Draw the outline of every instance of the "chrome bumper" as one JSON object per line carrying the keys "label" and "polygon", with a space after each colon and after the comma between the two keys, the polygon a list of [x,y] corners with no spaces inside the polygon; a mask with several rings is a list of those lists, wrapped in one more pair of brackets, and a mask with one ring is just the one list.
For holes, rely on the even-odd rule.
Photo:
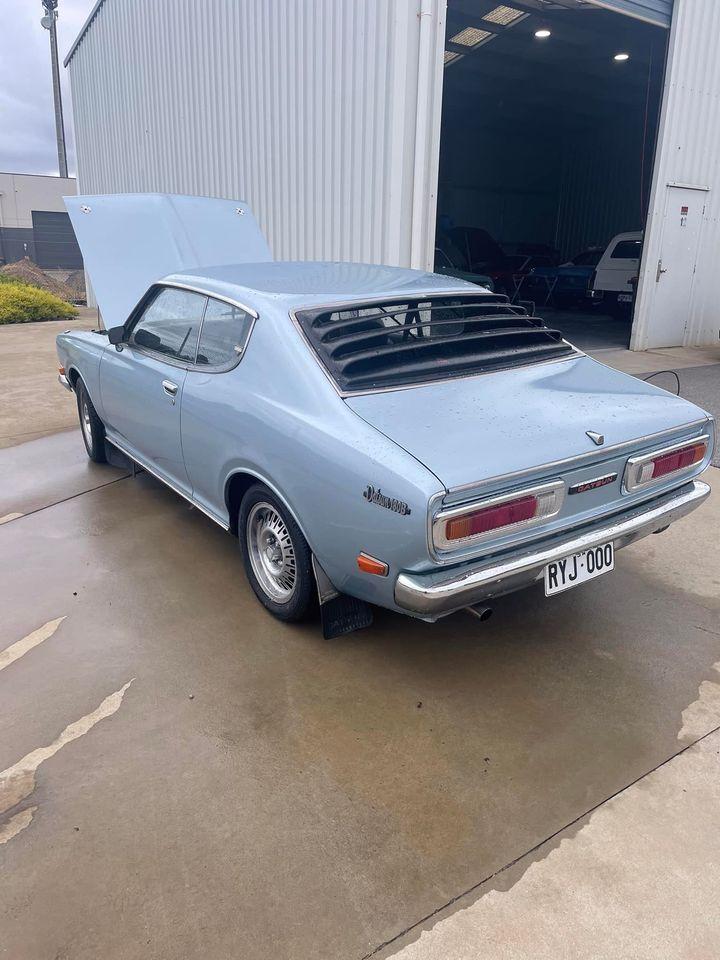
{"label": "chrome bumper", "polygon": [[542,576],[547,563],[610,541],[619,549],[650,534],[659,532],[700,505],[710,493],[710,487],[702,481],[694,481],[651,503],[647,503],[584,527],[582,531],[554,540],[549,544],[532,546],[500,559],[496,558],[446,575],[436,572],[429,574],[399,574],[395,587],[395,601],[398,606],[422,617],[434,619],[457,610],[531,585]]}
{"label": "chrome bumper", "polygon": [[71,392],[73,391],[72,386],[67,378],[64,374],[58,374],[58,382],[66,389]]}

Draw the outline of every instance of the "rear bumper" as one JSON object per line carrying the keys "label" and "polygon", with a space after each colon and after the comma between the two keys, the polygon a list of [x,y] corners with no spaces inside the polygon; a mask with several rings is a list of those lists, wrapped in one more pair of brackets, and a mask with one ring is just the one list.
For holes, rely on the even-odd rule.
{"label": "rear bumper", "polygon": [[710,493],[710,487],[702,481],[693,481],[658,499],[597,522],[549,543],[534,545],[501,558],[496,558],[445,574],[399,574],[395,586],[395,603],[401,608],[427,619],[434,619],[457,610],[531,585],[542,576],[547,563],[610,541],[619,549],[650,534],[659,532],[676,520],[690,513],[702,503]]}

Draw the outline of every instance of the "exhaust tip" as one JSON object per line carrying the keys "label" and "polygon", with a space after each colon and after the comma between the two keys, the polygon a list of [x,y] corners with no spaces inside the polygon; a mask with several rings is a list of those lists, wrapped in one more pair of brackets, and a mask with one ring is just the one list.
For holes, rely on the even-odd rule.
{"label": "exhaust tip", "polygon": [[467,612],[482,622],[485,622],[491,618],[493,614],[493,608],[476,605],[474,606],[469,606],[465,608]]}

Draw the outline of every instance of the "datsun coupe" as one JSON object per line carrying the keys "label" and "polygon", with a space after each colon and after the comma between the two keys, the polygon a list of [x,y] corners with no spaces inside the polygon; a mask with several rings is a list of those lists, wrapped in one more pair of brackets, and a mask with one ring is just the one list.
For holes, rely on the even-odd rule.
{"label": "datsun coupe", "polygon": [[662,530],[703,503],[710,489],[699,477],[713,454],[713,418],[693,404],[591,359],[539,319],[500,296],[458,279],[410,269],[354,263],[275,262],[247,205],[223,200],[148,194],[67,198],[67,203],[106,329],[65,332],[57,338],[61,383],[76,394],[82,436],[90,459],[100,462],[122,455],[156,477],[238,539],[248,580],[261,603],[280,620],[298,621],[320,605],[327,637],[369,624],[372,604],[431,621],[465,608],[485,618],[495,597],[539,583],[550,597],[613,570],[616,549]]}

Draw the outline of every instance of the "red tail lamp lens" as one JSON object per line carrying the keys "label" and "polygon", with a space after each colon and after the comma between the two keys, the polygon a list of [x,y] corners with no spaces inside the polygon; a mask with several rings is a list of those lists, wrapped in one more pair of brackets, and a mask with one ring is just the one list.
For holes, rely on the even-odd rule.
{"label": "red tail lamp lens", "polygon": [[660,456],[652,460],[652,471],[651,478],[655,479],[685,468],[697,463],[704,458],[707,447],[704,443],[698,443]]}
{"label": "red tail lamp lens", "polygon": [[448,541],[458,540],[531,519],[535,517],[538,506],[537,496],[529,495],[502,504],[481,509],[447,521],[445,534]]}

